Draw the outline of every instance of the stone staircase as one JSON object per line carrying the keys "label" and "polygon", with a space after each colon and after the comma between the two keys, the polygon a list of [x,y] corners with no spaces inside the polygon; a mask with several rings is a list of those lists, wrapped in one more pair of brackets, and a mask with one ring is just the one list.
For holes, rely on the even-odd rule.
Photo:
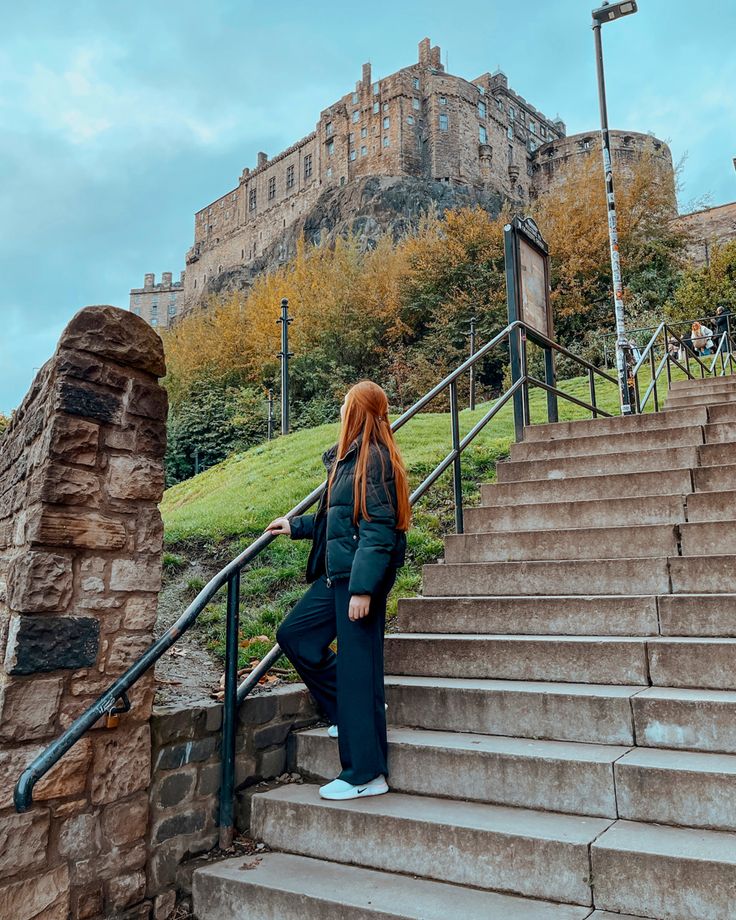
{"label": "stone staircase", "polygon": [[497,484],[483,485],[481,507],[466,510],[466,534],[447,536],[444,563],[425,566],[422,596],[399,602],[400,633],[386,637],[386,681],[390,720],[390,795],[345,803],[320,801],[316,783],[339,772],[336,744],[320,729],[297,735],[297,769],[315,783],[285,786],[252,798],[252,833],[277,852],[216,863],[194,874],[195,911],[199,920],[438,920],[451,915],[466,920],[624,920],[633,916],[671,920],[730,920],[736,908],[736,377],[674,383],[663,413],[534,426],[499,467]]}

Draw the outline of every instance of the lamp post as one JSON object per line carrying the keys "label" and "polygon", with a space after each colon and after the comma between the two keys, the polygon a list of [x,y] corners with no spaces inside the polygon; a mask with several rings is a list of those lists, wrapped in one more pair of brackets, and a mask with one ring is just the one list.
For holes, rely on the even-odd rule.
{"label": "lamp post", "polygon": [[604,2],[601,7],[592,11],[592,25],[595,43],[601,124],[601,135],[603,164],[606,188],[606,194],[616,329],[616,359],[619,382],[621,411],[622,415],[629,415],[636,410],[633,389],[629,382],[627,357],[628,347],[625,330],[625,319],[617,227],[605,86],[601,34],[601,28],[604,23],[635,13],[638,8],[635,0],[623,0],[615,3]]}

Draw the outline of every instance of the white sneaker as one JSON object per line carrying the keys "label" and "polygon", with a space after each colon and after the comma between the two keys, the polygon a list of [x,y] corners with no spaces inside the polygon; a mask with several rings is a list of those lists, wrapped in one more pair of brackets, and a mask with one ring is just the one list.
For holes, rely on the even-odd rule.
{"label": "white sneaker", "polygon": [[[328,736],[335,739],[339,737],[338,725],[330,725],[327,729]],[[385,709],[388,710],[388,705],[385,703]]]}
{"label": "white sneaker", "polygon": [[381,774],[369,782],[361,785],[353,785],[338,778],[318,789],[321,798],[331,800],[344,800],[386,794],[389,790],[385,777]]}

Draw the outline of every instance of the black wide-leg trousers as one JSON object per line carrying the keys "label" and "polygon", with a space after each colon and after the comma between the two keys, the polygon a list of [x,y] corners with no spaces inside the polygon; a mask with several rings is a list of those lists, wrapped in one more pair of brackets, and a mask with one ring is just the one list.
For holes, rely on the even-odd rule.
{"label": "black wide-leg trousers", "polygon": [[[328,587],[324,574],[317,579],[285,618],[277,632],[277,642],[296,669],[330,722],[338,726],[339,752],[342,768],[339,778],[354,785],[365,784],[380,774],[388,775],[383,649],[387,597],[396,578],[396,568],[389,568],[371,599],[369,612],[366,617],[353,621],[348,616],[350,596],[347,578],[335,579]],[[337,637],[337,655],[329,647]]]}

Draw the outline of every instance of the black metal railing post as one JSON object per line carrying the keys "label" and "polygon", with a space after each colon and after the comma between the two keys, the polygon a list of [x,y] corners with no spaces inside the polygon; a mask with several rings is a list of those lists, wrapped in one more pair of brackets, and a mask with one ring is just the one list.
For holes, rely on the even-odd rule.
{"label": "black metal railing post", "polygon": [[668,391],[671,387],[672,381],[670,347],[670,337],[667,324],[665,322],[664,329],[664,336],[666,352],[667,355],[666,368]]}
{"label": "black metal railing post", "polygon": [[592,418],[598,418],[596,395],[594,371],[590,368],[588,369],[589,387],[589,396],[592,407]]}
{"label": "black metal railing post", "polygon": [[[522,362],[522,340],[523,330],[520,326],[509,335],[509,349],[511,380],[512,385],[522,378],[521,366]],[[522,390],[515,390],[513,397],[513,407],[515,434],[516,442],[522,442],[524,434],[524,398]]]}
{"label": "black metal railing post", "polygon": [[[556,389],[556,380],[553,349],[549,347],[544,347],[545,373],[545,382],[551,387]],[[558,420],[558,398],[556,393],[553,389],[547,391],[547,418],[549,423],[556,423]]]}
{"label": "black metal railing post", "polygon": [[229,577],[227,594],[226,652],[221,761],[221,784],[219,810],[219,849],[230,849],[234,835],[234,792],[236,732],[238,709],[239,612],[240,572],[236,571]]}
{"label": "black metal railing post", "polygon": [[654,348],[652,348],[649,354],[650,360],[651,378],[654,388],[653,392],[654,406],[654,411],[659,412],[658,386],[657,381],[657,372],[654,354]]}
{"label": "black metal railing post", "polygon": [[527,345],[527,337],[525,327],[520,327],[520,366],[521,374],[525,381],[522,391],[523,397],[523,415],[524,425],[528,427],[531,423],[529,395],[528,374]]}
{"label": "black metal railing post", "polygon": [[460,534],[464,533],[462,486],[461,455],[459,425],[457,383],[454,378],[449,386],[452,446],[454,454],[453,465],[453,480],[455,511],[456,533]]}

